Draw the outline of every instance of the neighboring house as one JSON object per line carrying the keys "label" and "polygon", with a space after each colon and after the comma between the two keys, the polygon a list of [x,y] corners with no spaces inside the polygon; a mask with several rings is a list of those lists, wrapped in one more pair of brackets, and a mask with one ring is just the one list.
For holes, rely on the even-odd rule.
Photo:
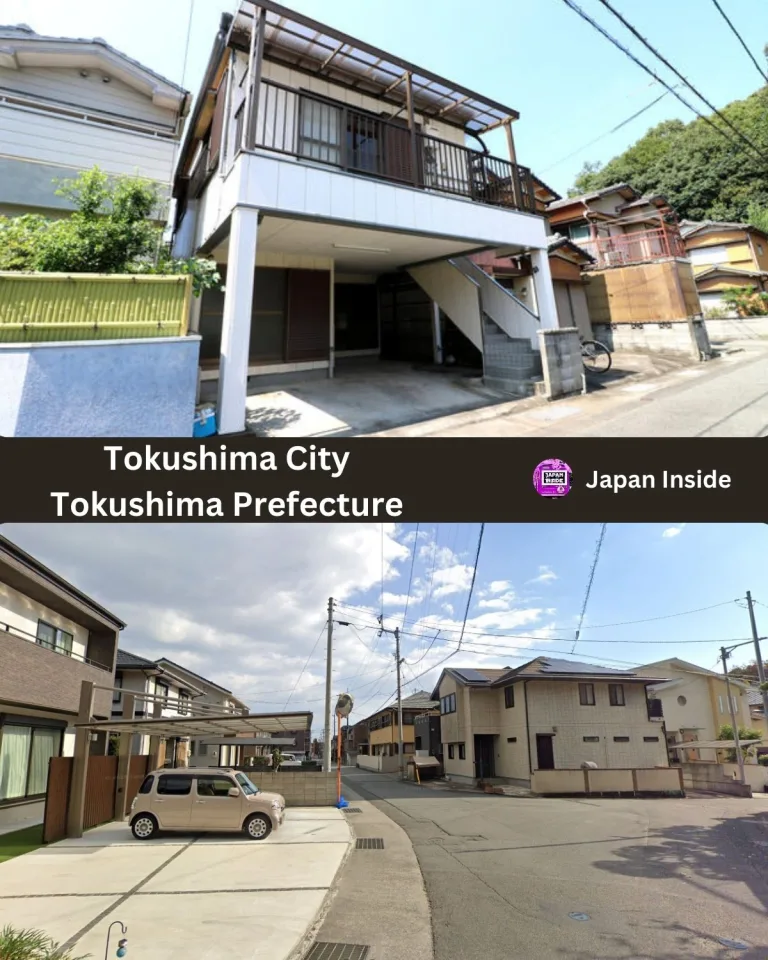
{"label": "neighboring house", "polygon": [[584,663],[540,657],[517,668],[489,669],[445,668],[432,695],[440,701],[443,765],[447,779],[462,781],[498,779],[527,783],[536,770],[579,769],[584,762],[592,762],[601,768],[649,768],[668,765],[661,720],[645,692],[652,680],[631,671],[616,670]]}
{"label": "neighboring house", "polygon": [[422,752],[442,761],[441,722],[439,712],[422,713],[414,719],[414,749],[417,753]]}
{"label": "neighboring house", "polygon": [[764,753],[768,751],[768,716],[766,718],[763,695],[758,684],[750,683],[747,692],[747,700],[749,705],[750,721],[749,726],[759,731],[766,742],[761,749]]}
{"label": "neighboring house", "polygon": [[680,227],[687,253],[692,263],[700,300],[704,310],[730,311],[722,299],[722,293],[731,288],[753,287],[757,292],[768,291],[768,235],[749,224],[713,221],[682,221]]}
{"label": "neighboring house", "polygon": [[[94,718],[108,720],[119,632],[126,626],[120,619],[10,541],[0,535],[0,807],[42,799],[46,791],[49,758],[72,755],[74,747],[74,723],[78,714],[83,680],[104,688],[95,690]],[[105,754],[107,741],[103,736],[91,743],[91,751]]]}
{"label": "neighboring house", "polygon": [[72,209],[69,200],[56,196],[54,180],[71,178],[96,165],[109,174],[137,174],[157,183],[167,198],[188,95],[182,88],[110,46],[101,38],[81,39],[41,36],[25,25],[0,26],[0,214],[13,216],[31,212],[60,217]]}
{"label": "neighboring house", "polygon": [[[683,757],[673,748],[676,743],[697,741],[710,742],[717,740],[720,727],[731,724],[729,696],[724,676],[675,657],[636,667],[637,674],[654,677],[663,676],[667,681],[649,686],[649,694],[662,703],[668,747],[672,761],[715,760],[715,751],[686,750]],[[729,686],[738,726],[750,727],[751,723],[748,684],[730,677]]]}
{"label": "neighboring house", "polygon": [[642,196],[629,184],[619,183],[583,195],[555,200],[547,205],[547,214],[551,230],[568,238],[595,261],[585,266],[586,297],[595,337],[613,347],[664,352],[682,352],[699,358],[711,354],[693,273],[675,212],[662,195]]}
{"label": "neighboring house", "polygon": [[[136,694],[135,717],[151,719],[159,702],[162,717],[181,717],[204,712],[211,715],[248,712],[248,708],[229,691],[166,658],[152,660],[120,649],[117,656],[115,683],[116,690],[113,696],[112,717],[118,720],[122,715],[124,691]],[[165,739],[164,766],[187,766],[193,754],[197,765],[209,765],[211,756],[216,755],[218,766],[237,762],[237,748],[229,745],[209,747],[187,738]],[[149,735],[135,734],[132,746],[132,754],[149,754]],[[147,694],[157,699],[142,699],[140,694]]]}
{"label": "neighboring house", "polygon": [[[364,721],[368,728],[369,752],[371,756],[397,756],[399,752],[399,720],[398,703],[396,702],[371,715]],[[437,716],[439,704],[428,692],[420,691],[402,699],[402,715],[403,725],[402,729],[403,749],[404,754],[414,753],[416,734],[414,725],[417,717],[425,713]]]}
{"label": "neighboring house", "polygon": [[[239,432],[245,425],[248,378],[343,375],[343,361],[364,358],[442,363],[445,325],[490,377],[483,330],[495,333],[493,353],[519,357],[522,343],[530,353],[538,350],[538,330],[558,327],[542,208],[530,170],[518,164],[512,131],[516,110],[271,1],[241,3],[234,17],[224,15],[182,146],[174,189],[177,202],[175,255],[207,255],[215,258],[226,278],[224,291],[203,296],[196,324],[202,337],[202,379],[218,380],[218,417],[221,433]],[[510,294],[478,302],[484,276],[466,256],[482,250],[511,254],[528,252],[536,269],[536,317]],[[480,138],[496,128],[506,130],[509,158],[491,157]]]}
{"label": "neighboring house", "polygon": [[[595,263],[595,256],[572,240],[567,233],[553,232],[548,236],[548,255],[555,296],[559,327],[576,327],[583,339],[591,339],[592,332],[585,286],[586,277],[583,271]],[[536,310],[534,275],[531,260],[528,256],[498,257],[493,251],[473,255],[471,259],[503,286],[512,291],[519,300],[531,309]],[[538,212],[546,216],[548,205],[563,198],[538,178],[533,176]]]}

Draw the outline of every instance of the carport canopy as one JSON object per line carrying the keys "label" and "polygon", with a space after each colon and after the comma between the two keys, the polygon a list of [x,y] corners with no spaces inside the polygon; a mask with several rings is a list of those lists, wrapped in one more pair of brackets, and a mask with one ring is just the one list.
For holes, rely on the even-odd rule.
{"label": "carport canopy", "polygon": [[[308,712],[295,713],[233,715],[227,714],[218,716],[206,715],[150,718],[117,719],[74,723],[75,729],[86,729],[93,733],[104,731],[116,734],[137,734],[161,738],[201,738],[221,736],[234,738],[241,734],[256,737],[260,734],[277,733],[310,728],[312,714]],[[244,741],[236,740],[237,745],[242,745]]]}

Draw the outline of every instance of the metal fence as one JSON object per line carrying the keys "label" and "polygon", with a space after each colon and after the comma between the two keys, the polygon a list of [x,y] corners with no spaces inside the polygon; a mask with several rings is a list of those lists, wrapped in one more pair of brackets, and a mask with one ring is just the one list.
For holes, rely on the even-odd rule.
{"label": "metal fence", "polygon": [[536,213],[536,204],[533,179],[529,169],[454,142],[410,130],[405,121],[379,117],[343,104],[267,81],[261,82],[255,133],[256,147],[332,166],[381,179],[459,196],[479,202]]}
{"label": "metal fence", "polygon": [[129,339],[183,336],[187,334],[193,278],[188,276],[109,275],[0,272],[0,343],[18,343]]}

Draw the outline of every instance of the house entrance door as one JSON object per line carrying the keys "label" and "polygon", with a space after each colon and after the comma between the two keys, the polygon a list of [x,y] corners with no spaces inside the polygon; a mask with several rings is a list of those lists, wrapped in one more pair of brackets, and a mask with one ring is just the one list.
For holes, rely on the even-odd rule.
{"label": "house entrance door", "polygon": [[495,766],[494,737],[491,735],[476,735],[474,739],[475,759],[475,776],[479,779],[489,779],[495,777]]}
{"label": "house entrance door", "polygon": [[553,742],[553,735],[549,734],[536,734],[537,758],[537,768],[541,770],[551,770],[555,769]]}

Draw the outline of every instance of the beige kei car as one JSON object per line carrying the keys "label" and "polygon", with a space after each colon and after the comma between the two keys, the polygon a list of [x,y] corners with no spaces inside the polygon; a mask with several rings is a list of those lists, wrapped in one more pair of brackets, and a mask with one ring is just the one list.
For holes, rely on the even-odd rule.
{"label": "beige kei car", "polygon": [[262,792],[244,773],[224,768],[192,768],[160,769],[148,774],[131,806],[130,823],[134,838],[147,841],[161,831],[181,831],[244,832],[249,839],[262,840],[282,825],[285,815],[285,801],[281,794]]}

